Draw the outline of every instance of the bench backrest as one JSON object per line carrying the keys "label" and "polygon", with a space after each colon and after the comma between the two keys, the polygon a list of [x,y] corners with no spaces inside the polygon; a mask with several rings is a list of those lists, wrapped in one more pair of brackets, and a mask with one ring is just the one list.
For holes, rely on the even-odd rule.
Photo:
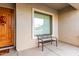
{"label": "bench backrest", "polygon": [[38,39],[43,39],[52,38],[52,35],[48,34],[44,34],[42,35],[36,35]]}

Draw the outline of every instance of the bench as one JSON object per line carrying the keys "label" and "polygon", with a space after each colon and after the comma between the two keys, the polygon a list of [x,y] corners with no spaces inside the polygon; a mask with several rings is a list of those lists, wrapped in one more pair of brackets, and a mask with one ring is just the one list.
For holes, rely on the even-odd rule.
{"label": "bench", "polygon": [[[36,35],[38,40],[38,47],[39,49],[39,45],[42,44],[42,52],[44,49],[44,44],[50,42],[52,44],[53,41],[55,41],[56,42],[56,46],[57,48],[57,38],[56,37],[49,34],[46,34],[42,35]],[[54,40],[54,39],[55,39],[56,40]]]}

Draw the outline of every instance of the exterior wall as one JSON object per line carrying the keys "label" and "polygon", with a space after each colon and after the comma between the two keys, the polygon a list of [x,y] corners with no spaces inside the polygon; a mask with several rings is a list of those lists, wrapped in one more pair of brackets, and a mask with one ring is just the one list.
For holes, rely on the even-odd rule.
{"label": "exterior wall", "polygon": [[16,49],[19,51],[26,49],[33,48],[31,47],[36,47],[37,46],[37,42],[36,41],[38,40],[33,39],[32,36],[32,14],[33,16],[32,12],[32,8],[34,8],[48,12],[52,13],[53,15],[53,35],[54,35],[58,37],[58,18],[57,11],[47,7],[48,6],[45,6],[41,4],[23,4],[17,3],[16,6],[16,30],[17,28],[16,33],[17,31],[16,36],[17,36],[16,39]]}
{"label": "exterior wall", "polygon": [[60,10],[59,17],[59,25],[58,23],[59,27],[59,40],[73,45],[78,46],[79,46],[79,10],[76,10],[70,7],[69,7],[67,8],[66,8],[61,11]]}

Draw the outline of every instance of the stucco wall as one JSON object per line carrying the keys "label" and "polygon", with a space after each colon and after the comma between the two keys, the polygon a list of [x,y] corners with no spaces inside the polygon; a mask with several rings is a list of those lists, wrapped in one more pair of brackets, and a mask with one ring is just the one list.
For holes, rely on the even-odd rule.
{"label": "stucco wall", "polygon": [[63,41],[64,42],[69,43],[73,45],[79,46],[79,10],[76,10],[70,7],[69,7],[67,8],[66,8],[61,11],[60,10],[59,17],[59,25],[58,23],[59,27],[59,40]]}
{"label": "stucco wall", "polygon": [[53,15],[53,34],[58,37],[58,18],[57,11],[47,7],[48,6],[45,6],[41,4],[23,4],[17,3],[16,6],[16,30],[17,28],[16,33],[16,37],[17,35],[16,40],[16,49],[19,51],[26,49],[33,48],[31,47],[36,47],[37,45],[37,44],[36,40],[32,38],[32,8],[34,8],[48,12],[52,13]]}

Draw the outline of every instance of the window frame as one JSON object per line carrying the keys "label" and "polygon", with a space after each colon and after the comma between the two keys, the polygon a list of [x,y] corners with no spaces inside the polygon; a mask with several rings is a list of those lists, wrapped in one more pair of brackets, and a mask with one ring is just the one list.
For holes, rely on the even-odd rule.
{"label": "window frame", "polygon": [[53,14],[45,11],[33,8],[32,10],[32,39],[36,39],[37,38],[33,38],[34,34],[33,36],[33,24],[34,14],[35,12],[45,15],[49,15],[51,19],[50,20],[50,33],[52,36],[53,32]]}

